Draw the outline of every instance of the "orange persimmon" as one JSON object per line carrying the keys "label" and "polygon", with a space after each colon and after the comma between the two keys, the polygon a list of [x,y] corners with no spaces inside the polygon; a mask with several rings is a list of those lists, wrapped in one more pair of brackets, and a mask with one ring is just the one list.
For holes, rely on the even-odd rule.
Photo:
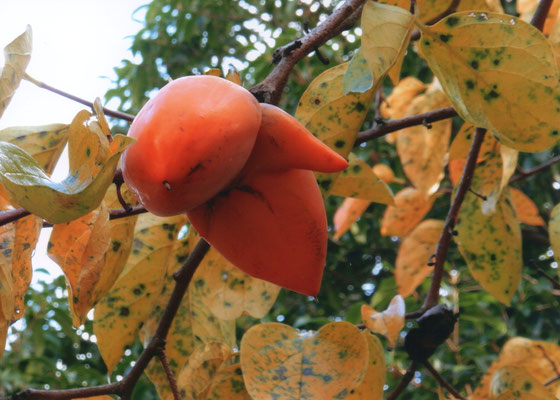
{"label": "orange persimmon", "polygon": [[156,96],[149,100],[135,118],[127,134],[138,139],[124,154],[122,160],[123,175],[127,184],[138,196],[143,205],[151,212],[161,216],[176,215],[204,203],[221,191],[234,179],[245,164],[253,148],[261,122],[261,109],[255,98],[240,86],[219,77],[204,75],[185,77],[174,80],[161,89]]}

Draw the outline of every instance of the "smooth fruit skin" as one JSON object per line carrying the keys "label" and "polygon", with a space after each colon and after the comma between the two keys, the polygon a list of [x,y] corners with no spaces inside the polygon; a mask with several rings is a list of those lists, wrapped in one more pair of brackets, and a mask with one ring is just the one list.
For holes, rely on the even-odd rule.
{"label": "smooth fruit skin", "polygon": [[326,217],[322,197],[313,173],[306,170],[290,170],[285,172],[271,173],[262,173],[249,176],[227,194],[221,194],[209,202],[187,213],[189,220],[200,235],[205,239],[233,264],[250,275],[276,284],[288,289],[307,295],[316,296],[319,290],[326,256],[328,234]]}
{"label": "smooth fruit skin", "polygon": [[221,78],[205,75],[178,78],[161,89],[156,96],[149,100],[134,119],[128,134],[138,139],[123,155],[122,164],[124,180],[135,193],[148,211],[161,216],[175,215],[192,209],[209,200],[231,183],[246,163],[253,148],[261,122],[261,109],[254,96],[240,86]]}
{"label": "smooth fruit skin", "polygon": [[262,111],[262,120],[258,136],[252,153],[244,169],[248,172],[274,172],[285,171],[289,169],[305,169],[320,172],[331,173],[340,171],[348,167],[348,162],[342,157],[318,139],[292,116],[276,106],[268,104],[260,104]]}

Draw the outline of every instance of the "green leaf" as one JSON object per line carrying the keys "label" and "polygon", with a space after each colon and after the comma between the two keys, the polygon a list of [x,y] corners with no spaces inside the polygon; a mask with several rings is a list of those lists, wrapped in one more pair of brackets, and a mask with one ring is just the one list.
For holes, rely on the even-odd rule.
{"label": "green leaf", "polygon": [[372,73],[363,54],[362,48],[359,48],[352,58],[344,75],[343,80],[343,85],[344,93],[347,94],[351,92],[364,93],[373,87],[373,82],[374,82]]}
{"label": "green leaf", "polygon": [[[99,206],[108,187],[111,183],[121,154],[135,139],[120,135],[116,135],[109,146],[88,147],[88,144],[94,144],[99,142],[82,140],[78,148],[84,154],[80,164],[74,160],[83,156],[72,156],[72,148],[70,153],[71,165],[71,174],[61,182],[53,182],[41,167],[30,155],[14,144],[4,142],[0,142],[0,173],[2,181],[12,200],[32,213],[54,224],[73,220],[88,213]],[[75,130],[71,129],[70,140],[74,140]],[[78,114],[77,119],[79,123],[83,115]],[[97,171],[96,175],[92,176],[92,172]]]}
{"label": "green leaf", "polygon": [[504,144],[519,151],[537,152],[545,150],[558,142],[560,135],[560,93],[558,70],[551,45],[540,31],[527,23],[509,15],[471,11],[453,14],[432,26],[421,26],[422,36],[420,43],[421,50],[455,108],[462,118],[476,126],[488,129]]}

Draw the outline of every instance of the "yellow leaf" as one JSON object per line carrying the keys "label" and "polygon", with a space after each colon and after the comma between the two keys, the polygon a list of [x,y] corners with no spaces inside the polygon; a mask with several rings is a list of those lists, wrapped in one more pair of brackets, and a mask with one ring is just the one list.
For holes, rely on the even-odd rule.
{"label": "yellow leaf", "polygon": [[[116,135],[108,147],[103,144],[107,139],[104,135],[93,131],[86,134],[85,120],[87,112],[82,112],[77,115],[70,128],[69,135],[70,174],[63,182],[52,182],[33,158],[18,147],[8,143],[0,142],[0,170],[2,181],[12,200],[32,213],[45,219],[54,224],[73,220],[92,211],[99,206],[108,187],[111,183],[121,154],[134,139],[121,135]],[[92,171],[98,171],[94,176]]]}
{"label": "yellow leaf", "polygon": [[252,400],[252,397],[247,392],[244,382],[241,368],[239,363],[228,366],[222,366],[216,375],[208,391],[207,400],[221,400],[225,399],[232,400]]}
{"label": "yellow leaf", "polygon": [[[430,195],[436,192],[444,175],[444,169],[447,162],[447,154],[451,130],[451,119],[431,123],[431,130],[423,125],[419,125],[401,130],[398,134],[396,144],[399,157],[405,173],[413,185],[426,195]],[[449,101],[437,84],[431,84],[423,95],[417,96],[410,104],[404,116],[415,115],[450,105]]]}
{"label": "yellow leaf", "polygon": [[[538,382],[545,382],[557,375],[555,368],[551,365],[550,360],[560,360],[560,347],[556,344],[540,341],[535,341],[521,337],[514,337],[506,342],[502,348],[499,356],[492,364],[482,379],[480,384],[475,391],[472,397],[478,400],[485,400],[490,398],[490,386],[493,375],[502,367],[511,366],[524,368],[530,376]],[[560,381],[548,386],[553,391],[560,389]]]}
{"label": "yellow leaf", "polygon": [[555,144],[560,136],[560,87],[558,83],[558,69],[551,45],[540,31],[519,19],[503,14],[476,12],[455,13],[430,27],[422,26],[421,50],[459,115],[476,126],[488,129],[503,143],[517,150],[535,152],[544,150]]}
{"label": "yellow leaf", "polygon": [[363,380],[368,367],[368,353],[366,340],[355,326],[346,322],[335,322],[324,325],[318,332],[304,334],[289,326],[277,323],[265,323],[253,326],[244,335],[241,344],[241,365],[247,390],[252,397],[262,400],[315,399],[323,399],[343,397]]}
{"label": "yellow leaf", "polygon": [[380,111],[382,117],[390,119],[396,119],[404,117],[407,109],[412,99],[426,89],[426,85],[425,85],[415,77],[406,77],[401,80],[393,89],[391,93],[381,104]]}
{"label": "yellow leaf", "polygon": [[414,18],[411,13],[398,7],[374,2],[366,2],[363,8],[361,20],[362,36],[361,47],[363,51],[363,55],[366,60],[372,74],[372,78],[375,83],[374,86],[383,78],[404,52],[407,46],[412,29],[414,25]]}
{"label": "yellow leaf", "polygon": [[150,214],[143,214],[139,217],[136,227],[132,251],[122,273],[106,296],[96,306],[94,314],[94,332],[97,338],[100,352],[110,374],[120,359],[126,346],[131,344],[136,337],[138,331],[150,314],[163,285],[168,264],[171,260],[172,252],[178,231],[187,219],[183,215],[165,218],[156,217]]}
{"label": "yellow leaf", "polygon": [[336,239],[340,238],[352,225],[352,224],[358,220],[363,213],[367,209],[371,202],[367,200],[352,198],[346,198],[341,205],[336,211],[333,218],[334,228],[335,226],[335,232],[333,236]]}
{"label": "yellow leaf", "polygon": [[198,268],[193,278],[193,286],[195,293],[213,313],[217,317],[224,320],[233,320],[246,313],[256,318],[263,318],[274,304],[281,287],[259,279],[254,278],[240,270],[229,262],[215,249],[211,248]]}
{"label": "yellow leaf", "polygon": [[[449,161],[457,159],[467,159],[471,147],[475,132],[475,127],[466,121],[461,127],[450,146],[449,151]],[[485,135],[478,155],[477,162],[485,161],[494,151],[496,144],[495,138],[491,135]]]}
{"label": "yellow leaf", "polygon": [[[513,206],[511,202],[508,189],[505,189],[496,206],[496,210],[493,214],[485,215],[482,210],[482,199],[471,193],[467,194],[460,210],[456,226],[458,234],[455,238],[460,251],[464,258],[472,275],[484,288],[501,302],[508,306],[521,279],[522,258],[521,253],[521,232]],[[475,175],[473,182],[473,189],[476,193],[480,186],[479,179],[480,175]]]}
{"label": "yellow leaf", "polygon": [[416,289],[425,279],[433,271],[433,267],[427,264],[431,261],[431,257],[435,252],[435,247],[441,235],[444,225],[444,221],[429,219],[423,221],[404,239],[399,248],[395,264],[394,274],[399,293],[404,299],[412,294]]}
{"label": "yellow leaf", "polygon": [[[452,6],[453,0],[419,0],[417,4],[419,12],[418,18],[423,22],[431,21],[433,19],[440,16]],[[468,11],[472,10],[487,11],[499,12],[503,13],[503,10],[499,2],[492,0],[461,0],[456,7],[456,11]]]}
{"label": "yellow leaf", "polygon": [[431,208],[436,196],[434,195],[427,197],[417,189],[408,186],[396,194],[394,198],[395,202],[395,206],[388,206],[384,214],[381,224],[381,234],[385,236],[398,236],[402,237],[407,235],[423,218]]}
{"label": "yellow leaf", "polygon": [[382,312],[378,312],[368,305],[363,305],[361,309],[362,320],[366,326],[371,332],[380,334],[386,337],[389,341],[392,347],[396,345],[400,332],[404,326],[405,320],[405,304],[402,296],[399,294],[392,299],[387,309]]}
{"label": "yellow leaf", "polygon": [[533,378],[527,369],[517,366],[509,365],[498,369],[494,374],[490,386],[490,397],[503,400],[556,400],[556,397],[540,382]]}
{"label": "yellow leaf", "polygon": [[[376,86],[364,93],[354,93],[344,94],[343,78],[349,63],[345,63],[329,69],[313,80],[300,99],[295,116],[303,125],[322,141],[346,159],[353,147],[357,134],[360,130],[376,91]],[[325,197],[336,178],[337,174],[316,174],[323,194]]]}
{"label": "yellow leaf", "polygon": [[368,345],[368,365],[368,369],[362,383],[350,392],[350,394],[344,399],[349,400],[383,400],[383,395],[386,375],[385,354],[384,349],[380,341],[376,336],[371,334],[366,330],[362,331],[362,336],[365,338]]}
{"label": "yellow leaf", "polygon": [[205,74],[203,75],[209,75],[213,76],[220,77],[222,76],[222,72],[220,68],[212,68],[203,73]]}
{"label": "yellow leaf", "polygon": [[516,188],[510,187],[510,191],[512,198],[513,204],[516,211],[517,216],[520,222],[530,225],[537,226],[545,226],[545,222],[539,214],[539,211],[535,203],[524,193]]}
{"label": "yellow leaf", "polygon": [[231,67],[230,68],[225,78],[226,79],[238,85],[242,85],[242,79],[239,73],[235,68]]}
{"label": "yellow leaf", "polygon": [[388,166],[384,164],[378,163],[380,164],[375,164],[372,168],[372,170],[377,177],[387,184],[395,182],[396,183],[403,183],[398,179],[396,179],[393,170]]}
{"label": "yellow leaf", "polygon": [[[1,251],[0,256],[0,321],[4,321],[9,325],[14,317],[15,301],[12,273],[9,262],[5,262],[5,258]],[[9,224],[0,227],[0,238],[3,244],[7,243],[9,246],[13,240],[13,227]]]}
{"label": "yellow leaf", "polygon": [[2,358],[3,354],[6,344],[7,335],[8,325],[7,321],[0,316],[0,359]]}
{"label": "yellow leaf", "polygon": [[32,43],[32,33],[31,26],[28,25],[25,32],[16,38],[4,48],[5,65],[0,72],[0,117],[1,117],[12,98],[15,91],[19,86],[31,57]]}
{"label": "yellow leaf", "polygon": [[53,172],[55,166],[66,144],[68,137],[68,125],[60,124],[51,124],[53,125],[26,127],[12,127],[4,129],[0,131],[0,141],[7,141],[20,147],[32,156],[43,170],[49,175]]}
{"label": "yellow leaf", "polygon": [[108,136],[112,136],[112,133],[110,129],[107,121],[103,111],[103,106],[100,98],[96,98],[93,104],[93,108],[97,121],[92,121],[89,125],[94,126],[100,130],[103,135]]}
{"label": "yellow leaf", "polygon": [[226,344],[217,342],[210,342],[198,347],[191,355],[186,363],[182,368],[177,377],[177,386],[184,400],[191,400],[206,399],[208,391],[219,369],[233,354],[231,349]]}
{"label": "yellow leaf", "polygon": [[100,208],[73,221],[62,224],[54,225],[49,241],[48,256],[59,265],[63,271],[69,284],[68,293],[70,307],[73,318],[73,324],[76,328],[84,323],[88,312],[94,303],[93,294],[94,288],[104,267],[104,256],[108,249],[110,240],[109,213],[103,202]]}
{"label": "yellow leaf", "polygon": [[[191,284],[180,305],[177,313],[172,323],[166,342],[165,350],[174,375],[177,376],[180,370],[196,347],[208,342],[215,341],[225,343],[232,347],[236,345],[235,338],[235,321],[223,321],[215,317],[194,291],[193,285]],[[175,283],[173,273],[181,266],[196,243],[197,237],[193,229],[190,229],[187,236],[175,244],[162,289],[155,302],[153,309],[139,333],[141,339],[146,346],[154,333]],[[160,397],[165,400],[173,399],[165,373],[157,359],[153,359],[144,371],[154,385]]]}
{"label": "yellow leaf", "polygon": [[357,198],[379,203],[393,205],[394,201],[392,193],[388,186],[380,179],[376,175],[371,168],[363,161],[354,155],[350,153],[349,162],[349,166],[337,176],[331,188],[331,194],[346,197]]}
{"label": "yellow leaf", "polygon": [[[560,261],[560,204],[557,204],[551,212],[549,222],[548,229],[551,246],[554,253],[554,257],[557,262]],[[560,278],[560,268],[558,272]]]}

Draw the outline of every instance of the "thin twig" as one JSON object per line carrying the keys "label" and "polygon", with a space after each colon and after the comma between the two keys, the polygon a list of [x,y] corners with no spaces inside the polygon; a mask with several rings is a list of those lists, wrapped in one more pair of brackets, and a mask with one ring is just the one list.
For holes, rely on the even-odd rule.
{"label": "thin twig", "polygon": [[289,75],[297,62],[330,39],[343,31],[353,26],[360,16],[360,10],[366,0],[347,0],[344,4],[332,13],[325,21],[315,28],[302,38],[297,40],[298,45],[295,49],[289,46],[291,52],[278,52],[275,59],[277,63],[269,75],[260,83],[249,90],[260,102],[274,104],[278,104],[288,80]]}
{"label": "thin twig", "polygon": [[424,312],[438,304],[439,298],[439,291],[444,270],[444,263],[447,256],[452,235],[454,230],[455,222],[466,194],[471,185],[474,174],[476,163],[485,134],[487,130],[480,128],[476,128],[473,140],[456,194],[448,214],[441,234],[436,247],[436,258],[430,288],[422,308],[415,312],[406,315],[407,318],[416,318],[423,314]]}
{"label": "thin twig", "polygon": [[538,166],[528,170],[519,170],[519,173],[510,179],[509,184],[514,183],[524,179],[532,175],[536,174],[549,167],[556,163],[560,162],[560,156],[556,156],[539,165]]}
{"label": "thin twig", "polygon": [[[61,90],[53,87],[43,82],[37,80],[26,74],[25,73],[24,79],[32,83],[41,88],[52,92],[62,96],[91,108],[93,108],[93,103]],[[103,106],[103,111],[105,115],[124,120],[132,122],[135,116],[129,114],[118,111],[108,109]]]}
{"label": "thin twig", "polygon": [[18,220],[31,214],[31,213],[23,208],[20,208],[11,210],[7,211],[4,211],[0,212],[0,226],[6,225],[7,224]]}
{"label": "thin twig", "polygon": [[545,271],[541,268],[539,267],[535,261],[533,261],[529,263],[536,271],[552,283],[553,287],[557,288],[555,289],[560,289],[560,282],[550,275]]}
{"label": "thin twig", "polygon": [[387,400],[395,400],[402,392],[408,385],[412,381],[415,372],[418,366],[417,361],[412,361],[408,368],[406,372],[402,377],[399,383],[395,389],[387,396]]}
{"label": "thin twig", "polygon": [[558,381],[560,381],[560,374],[550,379],[543,384],[545,386],[549,386]]}
{"label": "thin twig", "polygon": [[354,145],[358,145],[367,141],[378,138],[401,129],[414,126],[438,121],[453,117],[458,115],[453,107],[445,107],[428,112],[404,118],[387,121],[381,125],[377,125],[367,130],[358,133],[356,140]]}
{"label": "thin twig", "polygon": [[181,400],[181,396],[178,389],[177,383],[170,365],[169,364],[166,353],[164,347],[162,347],[157,354],[159,360],[166,375],[172,393],[175,400]]}
{"label": "thin twig", "polygon": [[441,387],[445,388],[451,395],[458,399],[462,400],[466,400],[466,398],[461,395],[447,382],[444,379],[439,373],[431,364],[428,360],[424,360],[423,364],[433,377],[434,377]]}

